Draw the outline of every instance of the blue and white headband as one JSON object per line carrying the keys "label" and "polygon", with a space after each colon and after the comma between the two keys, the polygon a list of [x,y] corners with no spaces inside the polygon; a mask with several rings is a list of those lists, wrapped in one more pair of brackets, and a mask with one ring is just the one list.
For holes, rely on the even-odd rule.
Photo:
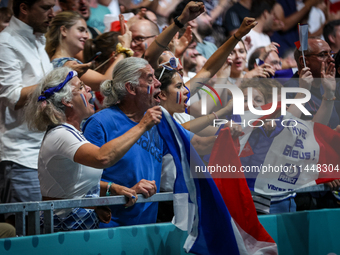
{"label": "blue and white headband", "polygon": [[47,100],[49,98],[55,94],[53,93],[59,92],[67,83],[69,81],[75,76],[77,76],[77,72],[75,71],[70,71],[64,81],[57,86],[53,87],[50,88],[42,92],[42,95],[38,97],[38,102],[41,101]]}

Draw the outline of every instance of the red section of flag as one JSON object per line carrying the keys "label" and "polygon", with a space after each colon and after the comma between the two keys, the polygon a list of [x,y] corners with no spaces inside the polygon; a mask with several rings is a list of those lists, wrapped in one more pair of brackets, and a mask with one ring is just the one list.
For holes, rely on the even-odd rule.
{"label": "red section of flag", "polygon": [[115,21],[111,23],[111,27],[110,31],[119,32],[121,28],[120,27],[120,22],[119,21]]}
{"label": "red section of flag", "polygon": [[301,46],[300,41],[297,41],[293,43],[295,44],[295,45],[298,50],[299,50]]}
{"label": "red section of flag", "polygon": [[[319,184],[330,181],[335,179],[339,179],[340,175],[340,133],[339,133],[326,126],[315,122],[314,127],[314,135],[316,140],[319,145],[320,149],[319,159],[318,164],[321,168],[319,174],[319,179],[315,181]],[[338,167],[338,171],[334,170]]]}
{"label": "red section of flag", "polygon": [[334,2],[330,4],[330,12],[335,13],[339,11],[340,11],[340,1],[335,1],[337,2],[332,1]]}
{"label": "red section of flag", "polygon": [[[236,173],[240,178],[213,178],[229,211],[231,216],[239,226],[239,227],[258,241],[264,242],[275,243],[271,236],[267,232],[258,220],[256,211],[249,188],[242,172],[240,173]],[[234,146],[233,145],[233,140],[231,136],[229,127],[224,129],[222,129],[214,146],[209,162],[209,166],[225,166],[229,165],[236,166],[237,170],[241,168],[241,163]],[[232,162],[229,160],[232,159]]]}
{"label": "red section of flag", "polygon": [[[111,26],[110,31],[119,32],[121,31],[120,21],[118,20],[119,21],[115,21],[111,23]],[[127,23],[127,21],[124,22]]]}
{"label": "red section of flag", "polygon": [[247,142],[244,147],[240,155],[240,157],[247,157],[253,155],[254,153],[248,141]]}

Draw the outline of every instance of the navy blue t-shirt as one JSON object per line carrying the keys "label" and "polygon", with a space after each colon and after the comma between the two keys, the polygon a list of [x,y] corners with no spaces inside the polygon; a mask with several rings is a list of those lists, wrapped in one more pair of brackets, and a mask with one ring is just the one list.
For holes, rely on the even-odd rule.
{"label": "navy blue t-shirt", "polygon": [[[294,42],[299,41],[298,28],[297,24],[289,30],[285,32],[279,31],[275,32],[271,37],[271,42],[276,42],[280,44],[279,51],[279,56],[282,57],[288,49],[295,49],[295,45]],[[296,1],[294,0],[277,0],[278,3],[281,4],[282,8],[283,8],[285,17],[289,16],[297,11],[296,6]]]}
{"label": "navy blue t-shirt", "polygon": [[226,30],[228,35],[231,31],[232,31],[239,28],[245,17],[249,17],[249,10],[239,3],[236,3],[226,12],[223,23],[223,26]]}

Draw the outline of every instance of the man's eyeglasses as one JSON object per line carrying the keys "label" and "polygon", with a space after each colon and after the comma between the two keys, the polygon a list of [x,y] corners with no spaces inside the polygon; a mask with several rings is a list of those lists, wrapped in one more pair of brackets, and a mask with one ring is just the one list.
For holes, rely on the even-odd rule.
{"label": "man's eyeglasses", "polygon": [[[158,79],[159,80],[160,80],[165,70],[166,69],[170,71],[174,70],[178,67],[179,63],[179,59],[175,57],[172,57],[169,59],[170,60],[159,65],[159,67],[163,67],[162,71]],[[166,66],[169,64],[171,66]]]}
{"label": "man's eyeglasses", "polygon": [[150,36],[146,36],[148,37],[141,36],[137,36],[132,39],[132,42],[136,43],[134,44],[139,44],[145,41],[145,40],[156,36],[157,35],[154,35]]}
{"label": "man's eyeglasses", "polygon": [[335,54],[335,53],[331,51],[327,52],[329,51],[324,51],[322,52],[321,52],[317,54],[307,54],[304,56],[315,56],[321,59],[327,59],[329,57],[333,58]]}
{"label": "man's eyeglasses", "polygon": [[271,60],[270,65],[274,66],[278,65],[282,67],[282,62],[280,61],[275,60],[273,61],[272,62]]}

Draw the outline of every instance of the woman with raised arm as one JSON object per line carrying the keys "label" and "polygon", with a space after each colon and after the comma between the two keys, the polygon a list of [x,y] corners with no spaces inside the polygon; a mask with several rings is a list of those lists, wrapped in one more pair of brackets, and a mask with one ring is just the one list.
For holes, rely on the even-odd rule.
{"label": "woman with raised arm", "polygon": [[[99,147],[88,142],[80,130],[80,123],[86,118],[90,117],[94,112],[93,106],[88,102],[91,98],[91,89],[87,86],[77,77],[77,73],[68,67],[64,67],[56,69],[49,73],[31,96],[26,112],[26,117],[28,125],[31,129],[46,132],[42,143],[38,161],[38,172],[43,200],[53,200],[103,196],[108,195],[125,195],[128,199],[126,206],[133,206],[138,196],[134,190],[111,182],[100,181],[103,168],[114,165],[137,141],[145,132],[161,121],[158,117],[162,111],[153,109],[149,109],[143,117],[142,121],[122,135],[111,140]],[[54,212],[55,231],[60,231],[97,228],[100,220],[105,223],[111,220],[111,212],[100,207],[93,209],[80,208],[59,210]]]}
{"label": "woman with raised arm", "polygon": [[[202,83],[206,83],[223,67],[228,60],[228,56],[233,50],[236,44],[240,41],[239,39],[246,35],[251,29],[257,25],[257,22],[252,18],[245,18],[237,32],[222,45],[207,61],[202,68],[196,75],[192,81],[194,82],[189,81],[184,84],[189,88],[191,92],[191,96],[196,93],[196,90],[200,87],[202,87]],[[200,121],[194,121],[198,124],[194,125],[192,122],[184,124],[188,129],[189,125],[195,128],[195,133],[203,129],[209,125],[211,125],[214,118],[220,118],[224,115],[217,116],[219,115],[213,116],[212,114],[207,116],[209,118],[200,119]],[[159,66],[168,69],[175,69],[179,71],[180,64],[176,68],[169,66],[170,58],[169,54],[163,54]],[[191,112],[199,113],[201,112],[200,108],[201,106],[200,102],[190,105]],[[212,113],[211,106],[207,111],[208,113]],[[195,117],[200,117],[200,115],[196,115]],[[189,121],[190,117],[186,120]]]}

